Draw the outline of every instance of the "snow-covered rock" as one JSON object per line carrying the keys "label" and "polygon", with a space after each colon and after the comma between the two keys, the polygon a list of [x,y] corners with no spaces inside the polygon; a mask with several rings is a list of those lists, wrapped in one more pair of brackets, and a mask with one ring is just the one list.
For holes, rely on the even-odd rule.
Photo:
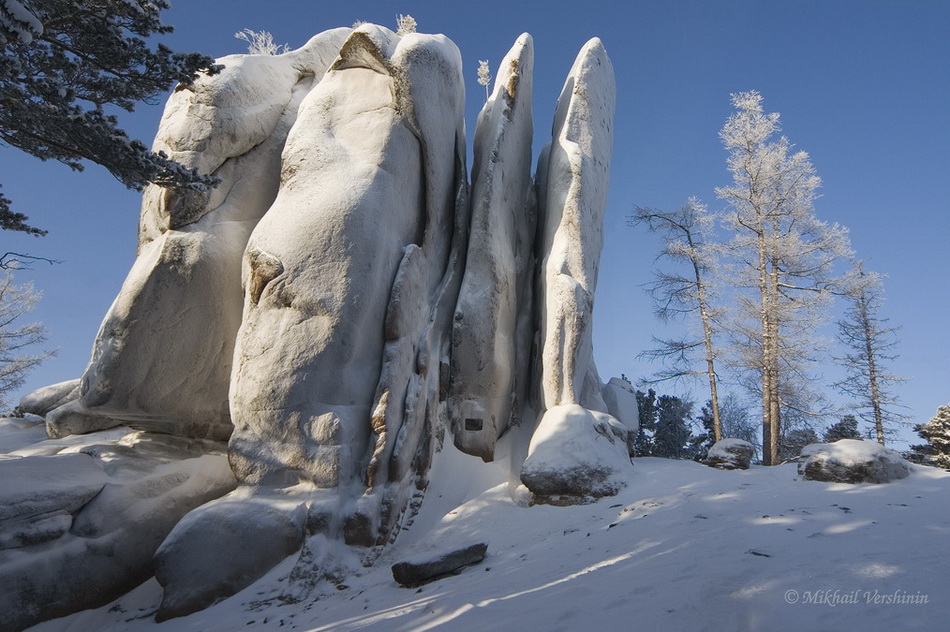
{"label": "snow-covered rock", "polygon": [[715,443],[709,450],[703,463],[711,467],[727,470],[742,469],[749,469],[756,448],[750,443],[743,440],[732,438],[725,438]]}
{"label": "snow-covered rock", "polygon": [[610,415],[591,411],[577,404],[567,404],[550,408],[544,414],[531,439],[527,457],[521,468],[521,481],[538,499],[556,502],[563,496],[579,498],[614,495],[626,484],[625,480],[632,467],[628,454],[626,428]]}
{"label": "snow-covered rock", "polygon": [[606,410],[600,391],[601,386],[592,355],[592,313],[600,255],[603,244],[603,221],[608,186],[616,89],[612,65],[600,40],[594,37],[581,49],[567,78],[558,100],[551,143],[542,151],[538,168],[540,238],[543,258],[541,265],[541,394],[544,407],[575,403],[594,410]]}
{"label": "snow-covered rock", "polygon": [[621,378],[611,378],[601,391],[608,413],[621,422],[627,429],[631,436],[635,437],[640,425],[639,418],[639,409],[635,392],[631,383]]}
{"label": "snow-covered rock", "polygon": [[[430,295],[441,279],[454,225],[457,139],[462,123],[461,65],[459,51],[443,37],[412,34],[400,38],[384,27],[361,25],[345,43],[336,62],[302,104],[282,157],[282,185],[273,205],[251,235],[244,263],[245,308],[235,354],[230,403],[235,429],[231,442],[231,463],[240,478],[250,483],[295,484],[299,478],[327,488],[358,478],[371,440],[371,414],[384,356],[384,324],[395,277],[409,245],[419,244],[427,263],[417,269],[435,273],[422,280],[418,290]],[[388,440],[396,440],[395,432],[386,429]],[[412,357],[416,365],[426,360]]]}
{"label": "snow-covered rock", "polygon": [[47,438],[44,419],[38,415],[26,414],[21,417],[0,417],[0,455],[8,453],[41,441]]}
{"label": "snow-covered rock", "polygon": [[281,55],[232,55],[219,60],[225,67],[218,75],[200,77],[191,87],[177,89],[169,99],[153,148],[191,168],[217,176],[222,182],[213,190],[177,192],[150,185],[143,196],[137,258],[97,335],[90,365],[83,376],[81,405],[51,418],[49,425],[53,435],[107,428],[111,417],[136,428],[218,440],[226,440],[231,431],[228,406],[228,392],[234,339],[241,320],[240,262],[249,234],[276,196],[280,178],[280,156],[287,134],[296,118],[298,105],[333,60],[350,29],[337,29],[316,35],[303,48]]}
{"label": "snow-covered rock", "polygon": [[176,526],[155,553],[155,575],[165,592],[156,619],[160,621],[189,614],[204,608],[245,588],[286,557],[300,549],[305,533],[306,505],[300,497],[264,490],[259,492],[243,486],[229,495],[209,503],[190,513]]}
{"label": "snow-covered rock", "polygon": [[39,388],[21,397],[18,406],[19,410],[24,413],[33,414],[44,416],[52,410],[78,398],[80,394],[80,377]]}
{"label": "snow-covered rock", "polygon": [[533,252],[536,224],[531,174],[533,42],[529,34],[522,34],[500,64],[492,94],[479,113],[475,134],[472,176],[472,214],[466,265],[455,313],[452,342],[450,417],[455,444],[459,449],[489,461],[493,458],[495,441],[507,429],[511,418],[525,402],[532,333],[520,317],[531,315],[530,302],[534,268]]}
{"label": "snow-covered rock", "polygon": [[592,313],[600,253],[603,245],[603,226],[612,142],[612,122],[615,100],[615,86],[612,66],[599,39],[593,38],[581,49],[567,78],[558,101],[551,143],[543,150],[538,167],[539,209],[541,255],[540,286],[540,389],[542,414],[521,470],[521,480],[537,496],[602,496],[616,493],[631,466],[627,444],[629,433],[626,427],[608,414],[592,351]]}
{"label": "snow-covered rock", "polygon": [[798,461],[798,472],[806,480],[846,483],[886,483],[909,476],[912,467],[898,452],[884,447],[875,442],[850,439],[843,439],[832,443],[822,443],[809,445],[804,448]]}
{"label": "snow-covered rock", "polygon": [[93,434],[81,441],[52,448],[57,452],[46,456],[18,456],[24,449],[0,460],[0,583],[0,629],[21,629],[43,620],[107,603],[152,575],[152,555],[178,520],[192,509],[233,489],[235,482],[222,449],[224,444],[125,430],[126,437],[117,440]]}

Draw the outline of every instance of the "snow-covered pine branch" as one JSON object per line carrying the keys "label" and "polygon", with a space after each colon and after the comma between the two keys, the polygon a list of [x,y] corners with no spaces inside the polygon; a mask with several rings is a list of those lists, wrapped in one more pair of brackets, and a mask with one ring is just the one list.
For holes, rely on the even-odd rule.
{"label": "snow-covered pine branch", "polygon": [[[0,0],[0,141],[44,160],[57,160],[76,170],[83,170],[85,160],[102,165],[127,187],[139,190],[149,183],[178,188],[208,188],[217,182],[214,177],[185,168],[164,156],[150,151],[146,145],[127,136],[113,114],[107,114],[111,107],[132,112],[137,102],[150,102],[175,84],[190,85],[198,73],[216,73],[219,69],[212,58],[196,53],[175,53],[161,43],[151,47],[147,42],[152,36],[170,33],[173,28],[161,22],[161,12],[169,7],[167,0],[101,0],[93,4],[77,0]],[[0,196],[0,228],[43,234],[28,224],[26,215],[11,211],[9,199]]]}

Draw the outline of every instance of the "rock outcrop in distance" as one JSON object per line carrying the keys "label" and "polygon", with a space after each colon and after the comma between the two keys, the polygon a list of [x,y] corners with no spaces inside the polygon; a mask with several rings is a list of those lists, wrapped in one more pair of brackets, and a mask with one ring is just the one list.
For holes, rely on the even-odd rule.
{"label": "rock outcrop in distance", "polygon": [[[48,468],[47,479],[84,467],[72,491],[0,493],[14,513],[0,519],[0,583],[24,588],[0,599],[6,627],[22,627],[67,610],[105,604],[140,578],[154,574],[166,590],[158,620],[192,613],[245,588],[289,555],[300,555],[289,582],[298,592],[323,579],[337,582],[351,558],[370,565],[423,500],[433,454],[458,450],[491,462],[506,435],[522,446],[504,451],[515,485],[523,483],[538,502],[575,502],[617,492],[630,466],[629,439],[638,426],[633,389],[617,379],[603,386],[593,360],[591,330],[611,153],[615,89],[612,65],[596,37],[581,49],[559,98],[551,137],[532,176],[532,38],[522,34],[505,57],[476,125],[471,183],[467,180],[462,55],[446,36],[412,33],[400,36],[381,26],[364,24],[320,33],[298,50],[275,56],[233,55],[220,60],[226,69],[171,94],[154,147],[222,181],[213,191],[171,192],[152,186],[143,195],[137,260],[101,327],[81,383],[63,383],[24,398],[22,409],[42,416],[58,450],[14,453],[6,468]],[[84,600],[69,599],[36,575],[70,575],[67,562],[105,568],[105,551],[73,542],[118,528],[97,507],[134,494],[177,458],[211,468],[201,483],[189,483],[192,469],[181,471],[174,512],[148,527],[148,542]],[[110,465],[92,462],[108,452],[123,466],[124,487],[105,495]],[[154,436],[165,436],[172,447],[148,450]],[[90,457],[59,454],[67,443]],[[128,534],[147,528],[130,516]],[[69,603],[48,614],[44,602]],[[217,471],[226,450],[229,471]]]}

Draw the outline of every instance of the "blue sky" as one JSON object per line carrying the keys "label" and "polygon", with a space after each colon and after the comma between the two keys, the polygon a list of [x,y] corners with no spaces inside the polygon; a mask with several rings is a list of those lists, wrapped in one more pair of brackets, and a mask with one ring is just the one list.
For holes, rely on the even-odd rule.
{"label": "blue sky", "polygon": [[[319,31],[363,20],[394,26],[396,13],[412,14],[423,32],[446,33],[460,48],[469,80],[467,114],[469,137],[484,96],[475,76],[479,58],[496,65],[520,33],[531,32],[535,45],[534,105],[536,153],[547,139],[557,94],[579,48],[593,35],[602,38],[615,68],[618,88],[614,148],[606,224],[606,241],[595,308],[595,354],[603,379],[623,373],[635,379],[659,368],[636,358],[654,335],[664,335],[641,288],[650,278],[659,244],[655,237],[624,222],[633,205],[673,208],[693,194],[719,210],[713,189],[730,182],[717,132],[730,112],[729,93],[754,89],[764,94],[766,110],[781,112],[784,133],[798,148],[809,152],[824,186],[815,210],[820,219],[848,226],[857,255],[868,260],[868,268],[888,275],[883,315],[902,328],[894,372],[910,380],[897,388],[914,422],[923,422],[950,399],[950,295],[945,254],[950,242],[950,3],[930,1],[827,0],[751,2],[677,1],[583,2],[541,1],[473,2],[427,1],[318,2],[312,1],[179,0],[165,18],[177,31],[163,40],[177,50],[196,50],[217,56],[246,50],[232,34],[244,28],[271,31],[278,42],[298,46]],[[32,280],[45,296],[34,317],[46,323],[58,355],[32,374],[21,392],[82,374],[95,333],[134,258],[139,198],[95,164],[79,175],[56,163],[45,163],[0,146],[0,179],[5,195],[51,235],[41,239],[0,232],[3,249],[57,258],[64,263],[18,273],[19,280]],[[162,98],[120,118],[131,135],[150,143],[161,114]]]}

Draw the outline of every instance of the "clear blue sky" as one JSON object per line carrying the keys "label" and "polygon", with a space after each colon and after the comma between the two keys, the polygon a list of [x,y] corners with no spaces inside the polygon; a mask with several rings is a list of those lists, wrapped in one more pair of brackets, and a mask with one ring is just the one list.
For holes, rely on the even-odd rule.
{"label": "clear blue sky", "polygon": [[[595,308],[595,354],[603,379],[623,372],[634,379],[656,369],[636,357],[661,330],[641,286],[650,280],[658,241],[640,229],[628,228],[624,220],[634,204],[672,209],[694,194],[718,210],[713,189],[730,181],[717,133],[730,112],[729,93],[755,89],[764,94],[766,110],[781,112],[785,133],[799,149],[807,150],[824,184],[816,209],[819,218],[848,226],[858,255],[869,260],[868,268],[887,274],[884,315],[903,328],[894,372],[910,379],[898,391],[915,422],[927,421],[939,405],[950,402],[950,286],[947,280],[947,250],[950,245],[950,2],[902,0],[743,1],[518,2],[382,1],[362,2],[179,0],[165,18],[177,31],[163,40],[177,50],[196,50],[217,56],[246,50],[232,35],[243,28],[271,31],[278,42],[298,46],[319,31],[363,20],[394,26],[396,13],[412,14],[422,32],[445,33],[461,48],[469,82],[467,120],[470,136],[483,95],[475,74],[479,58],[495,66],[521,32],[531,32],[535,43],[534,107],[536,152],[546,140],[559,89],[577,51],[589,37],[600,36],[613,62],[618,86],[614,152],[606,224],[607,235]],[[5,194],[51,235],[38,239],[1,232],[2,248],[61,259],[64,263],[17,274],[20,280],[32,279],[45,296],[34,316],[46,324],[59,355],[34,372],[21,392],[82,374],[97,328],[134,258],[138,198],[95,164],[79,175],[56,163],[47,164],[0,146],[0,180]],[[157,103],[120,118],[131,135],[150,143],[161,114],[161,97]]]}

